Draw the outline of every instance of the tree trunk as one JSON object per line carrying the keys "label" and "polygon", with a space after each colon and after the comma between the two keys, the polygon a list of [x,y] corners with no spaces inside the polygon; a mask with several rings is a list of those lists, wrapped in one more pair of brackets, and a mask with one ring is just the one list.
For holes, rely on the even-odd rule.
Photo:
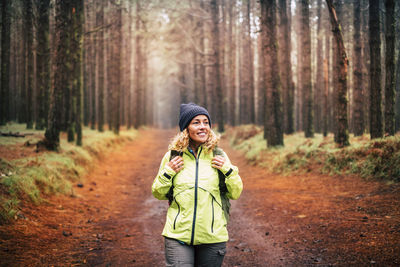
{"label": "tree trunk", "polygon": [[283,145],[283,136],[282,121],[281,123],[282,116],[280,92],[280,84],[279,65],[273,64],[278,61],[278,55],[276,33],[276,7],[275,0],[260,0],[261,8],[261,32],[263,44],[263,52],[265,68],[266,88],[266,121],[264,131],[268,146],[271,147]]}
{"label": "tree trunk", "polygon": [[353,85],[354,103],[353,115],[354,119],[354,135],[359,136],[363,135],[364,131],[364,111],[363,113],[364,105],[363,85],[362,64],[362,43],[360,35],[360,30],[361,24],[360,20],[361,10],[360,0],[355,0],[353,4],[354,4],[354,42],[353,46],[354,50],[353,55],[354,61],[353,65],[354,79]]}
{"label": "tree trunk", "polygon": [[[291,13],[290,8],[288,10],[287,4],[287,0],[279,0],[279,9],[280,25],[279,29],[280,35],[280,40],[279,44],[280,52],[280,59],[281,63],[280,65],[282,86],[283,100],[283,115],[284,117],[283,122],[284,126],[284,130],[286,134],[290,134],[294,132],[293,110],[294,96],[294,90],[292,78],[291,51],[290,25],[290,21],[289,17]],[[289,0],[289,7],[291,6]]]}
{"label": "tree trunk", "polygon": [[369,0],[369,26],[370,62],[370,86],[371,84],[370,93],[370,127],[371,139],[383,137],[382,126],[382,110],[381,103],[382,99],[381,92],[381,52],[380,29],[380,15],[379,0]]}
{"label": "tree trunk", "polygon": [[315,131],[320,133],[322,129],[322,113],[323,115],[322,108],[323,110],[322,104],[322,100],[324,93],[323,71],[324,71],[323,55],[322,26],[322,14],[321,10],[322,0],[318,0],[317,5],[317,15],[318,19],[317,28],[317,52],[316,81],[314,91],[314,109],[315,119],[314,121]]}
{"label": "tree trunk", "polygon": [[394,0],[384,0],[386,10],[385,17],[385,25],[386,29],[385,34],[386,47],[385,56],[385,77],[386,75],[385,84],[385,135],[394,135],[395,131],[395,78],[394,80],[395,69],[395,16],[394,8],[395,10],[395,4]]}
{"label": "tree trunk", "polygon": [[326,34],[325,39],[325,49],[324,70],[324,88],[323,103],[323,107],[322,105],[323,111],[322,120],[323,124],[322,126],[323,136],[326,137],[328,133],[328,129],[329,115],[328,110],[329,112],[329,64],[330,60],[329,59],[330,50],[329,39],[330,39]]}
{"label": "tree trunk", "polygon": [[127,68],[125,72],[127,76],[126,82],[127,82],[126,86],[127,92],[127,100],[128,104],[127,109],[128,114],[127,115],[127,128],[129,129],[133,126],[132,105],[132,68],[131,70],[132,62],[132,41],[133,35],[132,35],[133,13],[133,4],[132,2],[128,2],[128,23],[127,54],[126,56],[127,60]]}
{"label": "tree trunk", "polygon": [[265,64],[265,58],[263,55],[263,43],[261,33],[258,38],[258,55],[259,59],[258,64],[258,116],[258,120],[257,124],[264,126],[264,122],[266,121],[266,116],[265,118],[266,112],[265,106],[266,94],[266,89],[265,72],[264,68]]}
{"label": "tree trunk", "polygon": [[343,38],[335,11],[333,5],[332,0],[327,0],[328,7],[331,21],[332,29],[338,50],[333,53],[337,53],[338,63],[340,64],[340,68],[338,86],[336,94],[336,106],[335,106],[337,117],[337,131],[334,133],[338,135],[335,139],[337,144],[341,147],[349,145],[348,129],[347,108],[347,75],[348,61],[343,41]]}
{"label": "tree trunk", "polygon": [[51,150],[58,150],[60,142],[59,135],[61,129],[62,107],[64,91],[68,89],[67,83],[68,77],[68,34],[70,22],[69,17],[69,11],[70,5],[68,1],[56,0],[55,4],[56,10],[55,26],[56,38],[56,44],[54,74],[54,86],[51,91],[51,97],[48,124],[45,134],[45,138],[44,142],[47,148]]}
{"label": "tree trunk", "polygon": [[135,46],[136,50],[135,55],[135,86],[136,100],[136,104],[135,121],[134,126],[137,130],[142,124],[141,117],[141,113],[143,109],[142,106],[143,90],[142,92],[141,77],[142,73],[141,72],[140,64],[142,60],[141,55],[142,54],[141,47],[141,40],[140,29],[141,31],[140,22],[140,14],[141,10],[140,5],[140,1],[138,0],[136,4],[136,18],[135,29],[136,33]]}
{"label": "tree trunk", "polygon": [[215,82],[214,89],[216,98],[215,101],[214,118],[216,118],[218,125],[218,132],[224,132],[224,125],[223,102],[223,97],[220,68],[220,59],[219,52],[220,54],[219,39],[219,30],[218,23],[219,25],[218,6],[216,0],[211,0],[210,5],[211,3],[211,14],[212,20],[211,29],[211,37],[212,47],[214,62],[213,67],[214,71],[213,73],[214,77],[213,79]]}
{"label": "tree trunk", "polygon": [[235,73],[236,67],[236,50],[234,32],[234,16],[235,2],[228,5],[229,22],[228,33],[228,37],[229,53],[228,58],[229,78],[228,83],[229,99],[228,106],[229,110],[228,115],[228,119],[231,125],[234,126],[236,122],[235,118],[236,110],[236,71]]}
{"label": "tree trunk", "polygon": [[[90,37],[91,36],[87,35],[84,39],[84,49],[83,53],[84,61],[83,73],[84,81],[84,86],[83,84],[84,90],[83,101],[84,103],[83,122],[85,126],[88,126],[90,121],[90,94],[89,90],[90,86],[90,80],[91,82],[90,75],[89,65],[88,63],[90,59],[89,48],[90,50]],[[86,18],[85,27],[85,32],[88,32],[90,28],[89,4],[87,0],[85,3],[85,20]]]}
{"label": "tree trunk", "polygon": [[[96,129],[96,122],[98,122],[96,119],[97,112],[98,110],[96,106],[96,55],[97,53],[96,48],[97,42],[96,37],[96,33],[91,33],[89,39],[90,37],[90,46],[89,50],[90,56],[88,64],[90,64],[90,76],[91,82],[90,80],[91,102],[91,129]],[[95,22],[96,10],[96,5],[93,0],[91,4],[90,17],[92,27],[96,26]]]}
{"label": "tree trunk", "polygon": [[[97,47],[94,49],[97,49],[97,67],[98,101],[98,126],[97,124],[98,131],[103,132],[104,130],[104,83],[105,67],[104,44],[104,28],[97,33],[98,38],[97,39]],[[104,5],[102,1],[98,1],[96,5],[96,23],[97,27],[102,27],[104,24]]]}
{"label": "tree trunk", "polygon": [[3,0],[1,3],[2,20],[1,27],[1,86],[0,103],[1,107],[0,112],[0,125],[5,125],[10,118],[9,110],[10,94],[10,82],[9,77],[10,71],[10,40],[11,28],[10,30],[11,22],[11,0]]}
{"label": "tree trunk", "polygon": [[361,0],[362,2],[361,10],[362,10],[361,16],[362,22],[361,30],[362,34],[363,54],[362,62],[363,66],[363,77],[367,78],[363,79],[364,107],[363,111],[364,113],[364,127],[366,132],[370,132],[369,128],[370,124],[369,122],[370,120],[369,112],[370,110],[370,87],[371,89],[370,80],[370,76],[369,72],[370,68],[370,59],[369,36],[369,11],[368,7],[369,3],[369,0]]}
{"label": "tree trunk", "polygon": [[240,123],[245,124],[254,123],[254,88],[253,73],[252,46],[250,32],[250,0],[246,0],[243,4],[243,12],[242,35],[242,40],[241,71],[240,94]]}
{"label": "tree trunk", "polygon": [[34,73],[33,58],[33,15],[32,0],[24,0],[24,6],[25,18],[24,29],[26,33],[25,37],[27,58],[26,65],[27,63],[27,84],[26,91],[27,89],[26,110],[27,114],[26,121],[28,130],[33,128],[34,114],[33,96],[34,94],[33,77]]}
{"label": "tree trunk", "polygon": [[301,85],[302,89],[303,105],[303,125],[304,129],[305,137],[309,138],[314,136],[313,123],[313,102],[312,91],[311,68],[311,41],[309,21],[309,0],[300,0],[301,16],[301,48],[302,52],[301,57]]}
{"label": "tree trunk", "polygon": [[76,135],[76,144],[81,147],[82,143],[82,78],[82,51],[83,35],[84,13],[84,0],[74,0],[72,8],[72,17],[73,33],[71,37],[71,48],[70,55],[72,59],[72,81],[73,109],[72,119],[74,123]]}
{"label": "tree trunk", "polygon": [[74,76],[75,58],[76,42],[75,37],[76,39],[75,33],[76,34],[75,30],[76,26],[75,23],[76,4],[76,0],[72,0],[69,12],[70,19],[71,23],[69,26],[69,36],[68,59],[69,60],[68,65],[69,70],[68,77],[68,81],[69,89],[66,95],[65,108],[65,117],[66,115],[65,124],[67,132],[67,138],[68,142],[73,142],[75,139],[75,131],[76,127],[75,123],[76,115],[76,100],[74,84],[76,82]]}
{"label": "tree trunk", "polygon": [[49,104],[50,78],[50,53],[49,24],[49,20],[50,0],[42,0],[37,2],[38,16],[38,25],[37,38],[37,58],[36,60],[37,76],[36,80],[38,112],[36,119],[36,124],[35,128],[39,130],[44,129],[47,124],[48,112]]}
{"label": "tree trunk", "polygon": [[395,107],[396,111],[396,117],[395,121],[396,125],[395,124],[396,131],[397,133],[400,129],[400,53],[398,53],[397,57],[397,61],[396,66],[397,64],[396,71],[396,103]]}
{"label": "tree trunk", "polygon": [[113,99],[113,131],[115,134],[119,134],[120,126],[120,102],[121,84],[122,78],[121,61],[122,63],[120,52],[122,48],[122,7],[117,6],[115,12],[116,16],[115,17],[115,23],[113,26],[114,30],[113,30],[115,43],[112,46],[112,62],[113,66],[112,71],[113,69],[112,81],[113,81],[112,85],[113,93],[112,91]]}

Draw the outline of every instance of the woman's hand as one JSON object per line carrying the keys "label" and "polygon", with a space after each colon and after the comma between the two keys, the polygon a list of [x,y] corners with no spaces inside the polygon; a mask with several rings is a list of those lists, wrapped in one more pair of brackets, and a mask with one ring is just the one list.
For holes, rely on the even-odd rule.
{"label": "woman's hand", "polygon": [[182,157],[178,156],[175,156],[171,161],[166,164],[175,171],[176,174],[184,168],[184,162]]}
{"label": "woman's hand", "polygon": [[225,158],[222,156],[216,155],[218,156],[215,156],[212,160],[212,167],[216,168],[217,169],[221,170],[225,162]]}

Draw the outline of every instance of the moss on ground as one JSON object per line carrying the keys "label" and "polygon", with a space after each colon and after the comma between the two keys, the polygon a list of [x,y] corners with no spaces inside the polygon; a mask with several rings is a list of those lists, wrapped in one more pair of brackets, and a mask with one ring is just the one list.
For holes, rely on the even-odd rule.
{"label": "moss on ground", "polygon": [[236,149],[243,151],[250,163],[263,166],[274,172],[285,174],[293,172],[311,172],[334,175],[344,175],[355,174],[368,179],[374,179],[389,182],[400,182],[400,135],[379,139],[369,140],[368,136],[355,137],[351,136],[350,141],[351,145],[344,148],[337,147],[333,140],[333,136],[324,137],[320,134],[316,134],[314,138],[306,139],[302,133],[297,133],[290,135],[285,135],[284,139],[285,143],[284,147],[268,149],[263,138],[263,131],[261,127],[245,125],[228,129],[225,135],[229,133],[230,143]]}
{"label": "moss on ground", "polygon": [[[106,132],[100,133],[94,130],[85,129],[83,134],[84,136],[84,142],[82,147],[77,146],[72,143],[68,143],[63,137],[61,140],[61,148],[59,152],[52,152],[48,151],[40,153],[36,155],[31,153],[27,156],[11,160],[0,158],[0,224],[11,221],[18,213],[19,203],[23,200],[30,201],[36,204],[41,203],[48,196],[56,194],[69,194],[73,195],[73,183],[80,181],[82,178],[93,165],[95,160],[108,151],[121,145],[125,142],[134,139],[138,132],[133,130],[127,131],[121,131],[119,137],[110,132]],[[27,141],[23,138],[7,137],[0,137],[0,145],[12,151],[14,146]],[[1,132],[18,132],[23,133],[23,126],[10,124],[0,128]],[[43,131],[34,131],[36,136],[28,141],[32,142],[39,141],[43,135]]]}

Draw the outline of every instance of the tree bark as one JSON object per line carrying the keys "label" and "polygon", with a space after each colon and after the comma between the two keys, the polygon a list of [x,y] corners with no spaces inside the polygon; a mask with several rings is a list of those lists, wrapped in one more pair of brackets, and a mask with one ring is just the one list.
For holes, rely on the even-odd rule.
{"label": "tree bark", "polygon": [[243,12],[242,35],[242,43],[241,64],[240,99],[240,123],[245,124],[254,123],[254,91],[253,68],[253,63],[252,46],[250,32],[250,0],[246,0],[243,4]]}
{"label": "tree bark", "polygon": [[9,104],[10,100],[10,82],[9,77],[10,71],[10,52],[11,16],[11,0],[3,0],[1,3],[2,20],[1,27],[1,88],[0,103],[1,107],[0,112],[0,125],[5,125],[8,120],[9,122],[10,116],[9,110],[10,108]]}
{"label": "tree bark", "polygon": [[211,30],[212,36],[211,38],[212,42],[212,49],[214,53],[214,63],[215,87],[214,89],[216,94],[215,109],[216,114],[213,116],[217,118],[218,125],[218,132],[224,132],[223,96],[223,90],[221,81],[220,64],[220,57],[219,34],[220,36],[219,29],[219,15],[217,1],[215,0],[211,0],[210,4],[211,4],[212,28],[212,32]]}
{"label": "tree bark", "polygon": [[26,86],[27,93],[26,105],[27,112],[26,116],[27,129],[33,129],[34,113],[33,96],[34,94],[33,89],[34,91],[33,80],[34,73],[33,58],[33,15],[32,0],[24,0],[24,8],[25,22],[24,28],[26,35],[25,37],[27,58],[26,64],[27,72],[27,88]]}
{"label": "tree bark", "polygon": [[[85,126],[88,126],[90,121],[90,93],[89,91],[91,78],[90,80],[90,73],[91,73],[89,68],[90,52],[89,54],[90,46],[90,36],[86,35],[84,39],[84,49],[83,53],[84,63],[83,73],[84,81],[83,79],[84,85],[83,84],[84,89],[83,102],[84,103],[83,122]],[[86,22],[85,23],[85,29],[84,27],[85,32],[89,32],[90,28],[90,21],[89,4],[87,0],[85,3],[85,7],[84,9]]]}
{"label": "tree bark", "polygon": [[48,124],[45,134],[45,138],[44,142],[46,147],[51,150],[58,150],[60,142],[59,138],[60,130],[61,130],[62,106],[64,93],[68,88],[67,84],[68,78],[68,40],[69,34],[68,34],[70,22],[69,17],[69,11],[70,5],[68,1],[56,0],[55,4],[56,12],[55,24],[56,39],[56,43],[54,75],[54,86],[51,91],[51,97]]}
{"label": "tree bark", "polygon": [[[289,17],[291,13],[290,8],[288,10],[287,4],[287,0],[279,0],[279,6],[280,28],[279,26],[280,38],[279,47],[281,52],[280,55],[280,60],[281,64],[280,68],[281,72],[282,89],[283,97],[283,116],[284,130],[286,134],[290,134],[294,132],[293,110],[294,96],[294,90],[292,78],[291,51],[290,25],[290,21]],[[291,6],[289,2],[289,7]]]}
{"label": "tree bark", "polygon": [[[397,133],[400,129],[400,53],[398,53],[397,57],[397,61],[396,66],[397,64],[396,71],[396,102],[395,109],[396,109],[395,128],[395,129]],[[399,40],[398,43],[400,43]]]}
{"label": "tree bark", "polygon": [[371,139],[383,137],[382,120],[382,110],[381,103],[382,99],[381,90],[381,52],[380,29],[380,15],[379,0],[369,0],[369,33],[370,55],[370,116],[370,129]]}
{"label": "tree bark", "polygon": [[362,66],[362,44],[360,34],[361,21],[360,23],[361,15],[361,5],[360,0],[355,0],[353,4],[354,6],[354,41],[353,48],[354,50],[353,55],[354,61],[353,65],[354,79],[353,85],[354,103],[353,115],[354,119],[354,135],[359,136],[363,135],[364,131],[364,111],[363,113],[364,105],[363,83]]}
{"label": "tree bark", "polygon": [[323,46],[322,35],[322,11],[321,13],[322,5],[322,0],[318,0],[317,5],[317,15],[318,19],[317,28],[317,52],[316,81],[314,89],[314,109],[315,119],[314,121],[315,131],[320,133],[322,129],[322,116],[323,112],[322,111],[323,107],[322,106],[323,101],[322,100],[324,93],[323,70],[324,72],[323,53],[323,49],[322,44]]}
{"label": "tree bark", "polygon": [[72,58],[72,81],[73,109],[72,119],[74,120],[75,131],[76,135],[76,143],[78,146],[82,146],[82,89],[83,91],[82,82],[82,56],[83,48],[82,50],[83,36],[84,12],[84,0],[73,0],[72,15],[73,34],[71,37],[71,50],[70,54]]}
{"label": "tree bark", "polygon": [[276,7],[275,0],[260,0],[261,8],[261,32],[263,44],[263,52],[265,68],[266,88],[266,121],[264,131],[268,147],[271,147],[283,145],[283,132],[281,119],[282,119],[280,88],[280,82],[279,65],[273,64],[278,61],[278,56],[276,30]]}
{"label": "tree bark", "polygon": [[335,10],[333,6],[332,0],[327,0],[327,3],[334,37],[338,50],[333,52],[337,54],[338,62],[340,65],[338,69],[340,70],[339,75],[338,88],[336,94],[336,106],[335,106],[337,117],[337,128],[335,142],[341,147],[349,145],[348,129],[347,108],[347,75],[348,61],[344,45],[343,38],[338,21]]}
{"label": "tree bark", "polygon": [[386,45],[385,58],[385,99],[385,135],[393,136],[395,132],[395,75],[394,77],[395,71],[395,14],[394,10],[395,8],[395,4],[394,0],[384,0],[386,10],[385,17],[385,29],[386,27],[385,36]]}
{"label": "tree bark", "polygon": [[234,15],[235,3],[233,3],[228,5],[229,22],[228,33],[228,38],[227,36],[228,41],[229,49],[228,47],[229,52],[228,59],[229,77],[228,82],[229,99],[228,106],[229,110],[228,114],[228,118],[230,125],[234,126],[236,122],[235,118],[236,110],[236,71],[235,73],[236,67],[236,50],[234,32]]}
{"label": "tree bark", "polygon": [[[90,44],[89,51],[90,55],[88,64],[90,65],[89,72],[90,70],[90,89],[89,89],[91,93],[90,100],[91,98],[91,128],[92,130],[96,129],[96,122],[98,122],[98,120],[96,120],[97,115],[98,107],[96,107],[96,57],[97,52],[96,49],[97,42],[96,37],[96,33],[94,32],[89,35],[90,40]],[[96,5],[93,0],[91,4],[90,17],[92,27],[97,24],[95,23],[96,9]]]}
{"label": "tree bark", "polygon": [[49,27],[50,27],[49,20],[50,0],[43,0],[37,1],[38,17],[38,25],[37,38],[37,58],[36,60],[37,76],[36,80],[38,112],[36,119],[36,124],[35,128],[39,130],[44,129],[47,124],[48,113],[49,105],[50,78],[50,50]]}
{"label": "tree bark", "polygon": [[142,124],[141,118],[143,107],[142,99],[143,97],[143,90],[141,82],[141,75],[142,75],[141,71],[140,64],[142,60],[141,55],[142,54],[141,47],[141,38],[140,29],[141,31],[140,22],[140,14],[141,10],[140,5],[140,1],[138,0],[136,3],[136,16],[135,29],[136,33],[135,44],[135,86],[136,99],[136,103],[135,110],[136,108],[134,126],[137,130]]}
{"label": "tree bark", "polygon": [[305,137],[309,138],[314,136],[313,123],[313,102],[312,91],[311,68],[311,39],[309,21],[309,0],[300,0],[301,16],[301,48],[302,52],[301,57],[301,85],[302,89],[303,105],[303,125],[304,129]]}
{"label": "tree bark", "polygon": [[127,60],[127,68],[125,72],[127,76],[126,78],[127,100],[128,105],[127,108],[127,128],[130,129],[133,125],[133,117],[132,113],[133,109],[132,100],[132,67],[131,69],[132,63],[132,41],[133,35],[132,35],[133,13],[133,4],[132,2],[128,2],[128,25],[127,52],[126,56]]}
{"label": "tree bark", "polygon": [[[105,115],[104,110],[104,82],[105,68],[104,43],[104,28],[97,33],[97,48],[96,46],[97,51],[96,56],[97,54],[97,67],[98,101],[98,123],[97,128],[99,132],[103,132],[104,130]],[[99,1],[96,5],[96,24],[98,28],[104,25],[104,5],[102,1]]]}
{"label": "tree bark", "polygon": [[113,27],[114,28],[113,33],[115,42],[112,46],[112,62],[113,66],[112,68],[113,72],[112,79],[112,85],[113,93],[112,91],[113,99],[113,131],[115,134],[119,134],[120,128],[120,97],[121,89],[122,73],[121,64],[122,62],[120,52],[122,48],[122,7],[117,6],[115,12],[115,21]]}
{"label": "tree bark", "polygon": [[330,48],[329,41],[330,39],[326,34],[325,39],[325,49],[324,70],[324,85],[323,106],[323,113],[322,118],[323,124],[322,126],[323,136],[326,137],[328,133],[328,129],[329,115],[328,110],[329,112],[329,65],[330,59],[329,61]]}

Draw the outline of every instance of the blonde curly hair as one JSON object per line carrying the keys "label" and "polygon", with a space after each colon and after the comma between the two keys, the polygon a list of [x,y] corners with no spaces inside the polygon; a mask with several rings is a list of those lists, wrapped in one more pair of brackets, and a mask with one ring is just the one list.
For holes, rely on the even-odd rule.
{"label": "blonde curly hair", "polygon": [[[186,128],[181,132],[176,135],[172,140],[169,146],[169,150],[175,150],[181,152],[183,152],[189,145],[190,139],[188,129]],[[207,141],[203,144],[203,147],[209,151],[213,151],[216,146],[218,145],[220,138],[220,134],[216,134],[213,130],[210,129],[209,134]]]}

